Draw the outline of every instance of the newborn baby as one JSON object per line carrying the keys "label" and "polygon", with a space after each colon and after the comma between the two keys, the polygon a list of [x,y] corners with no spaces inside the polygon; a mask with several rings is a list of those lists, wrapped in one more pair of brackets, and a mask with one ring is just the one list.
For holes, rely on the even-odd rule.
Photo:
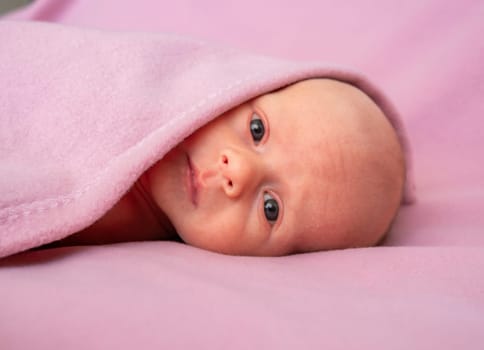
{"label": "newborn baby", "polygon": [[192,134],[143,174],[129,192],[108,212],[90,227],[63,240],[60,244],[108,243],[133,240],[162,239],[180,239],[193,246],[226,254],[272,256],[331,249],[372,246],[378,243],[389,229],[400,205],[405,177],[404,156],[395,131],[383,113],[367,95],[353,85],[329,79],[312,79],[299,82],[274,92],[257,97],[225,113]]}

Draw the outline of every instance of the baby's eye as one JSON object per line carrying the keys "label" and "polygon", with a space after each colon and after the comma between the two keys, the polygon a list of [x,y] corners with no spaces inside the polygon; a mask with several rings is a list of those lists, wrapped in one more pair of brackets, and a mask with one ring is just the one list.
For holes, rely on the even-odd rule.
{"label": "baby's eye", "polygon": [[254,113],[250,122],[250,131],[253,139],[256,144],[264,137],[265,133],[265,127],[263,122],[259,115],[255,113]]}
{"label": "baby's eye", "polygon": [[268,193],[264,193],[263,200],[264,198],[264,214],[267,220],[271,223],[275,222],[277,220],[279,212],[279,205],[277,201]]}

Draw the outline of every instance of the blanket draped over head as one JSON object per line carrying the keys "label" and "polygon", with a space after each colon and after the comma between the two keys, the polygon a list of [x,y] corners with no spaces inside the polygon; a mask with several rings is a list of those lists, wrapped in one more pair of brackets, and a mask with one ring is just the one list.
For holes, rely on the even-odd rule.
{"label": "blanket draped over head", "polygon": [[[243,53],[235,49],[209,45],[200,41],[171,35],[140,33],[112,33],[43,23],[3,21],[0,27],[0,257],[9,255],[61,239],[92,224],[111,208],[132,185],[140,175],[174,146],[197,129],[225,111],[253,97],[307,78],[326,77],[350,83],[364,90],[381,108],[395,128],[408,157],[408,144],[398,115],[383,94],[364,77],[345,68],[323,64],[296,63]],[[408,176],[404,201],[410,201],[413,195],[411,182]]]}

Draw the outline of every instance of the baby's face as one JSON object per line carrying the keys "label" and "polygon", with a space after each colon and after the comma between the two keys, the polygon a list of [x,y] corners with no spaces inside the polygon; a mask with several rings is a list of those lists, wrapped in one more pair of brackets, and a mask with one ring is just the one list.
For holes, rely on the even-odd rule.
{"label": "baby's face", "polygon": [[[176,147],[146,173],[146,181],[154,200],[166,214],[178,233],[185,242],[198,247],[229,254],[246,255],[282,255],[297,252],[372,245],[378,240],[389,224],[398,207],[403,178],[398,176],[395,184],[373,175],[380,167],[392,167],[378,162],[385,148],[399,157],[399,147],[392,129],[384,116],[372,101],[356,88],[336,81],[318,79],[300,82],[273,93],[261,96],[230,110],[197,131]],[[370,136],[377,138],[375,147],[369,140]],[[377,153],[376,159],[369,157],[365,153]],[[374,191],[373,185],[385,188]],[[398,168],[393,174],[402,173]]]}

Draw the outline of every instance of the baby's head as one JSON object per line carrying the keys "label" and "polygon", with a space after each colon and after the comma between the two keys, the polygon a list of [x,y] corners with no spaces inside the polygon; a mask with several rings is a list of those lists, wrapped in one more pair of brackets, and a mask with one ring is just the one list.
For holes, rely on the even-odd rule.
{"label": "baby's head", "polygon": [[332,79],[313,79],[297,83],[272,93],[260,96],[225,113],[197,131],[181,143],[146,173],[146,181],[154,200],[169,219],[180,236],[186,243],[202,248],[229,254],[274,256],[302,252],[374,245],[384,236],[399,208],[405,177],[404,157],[395,131],[383,113],[369,97],[356,87]]}

